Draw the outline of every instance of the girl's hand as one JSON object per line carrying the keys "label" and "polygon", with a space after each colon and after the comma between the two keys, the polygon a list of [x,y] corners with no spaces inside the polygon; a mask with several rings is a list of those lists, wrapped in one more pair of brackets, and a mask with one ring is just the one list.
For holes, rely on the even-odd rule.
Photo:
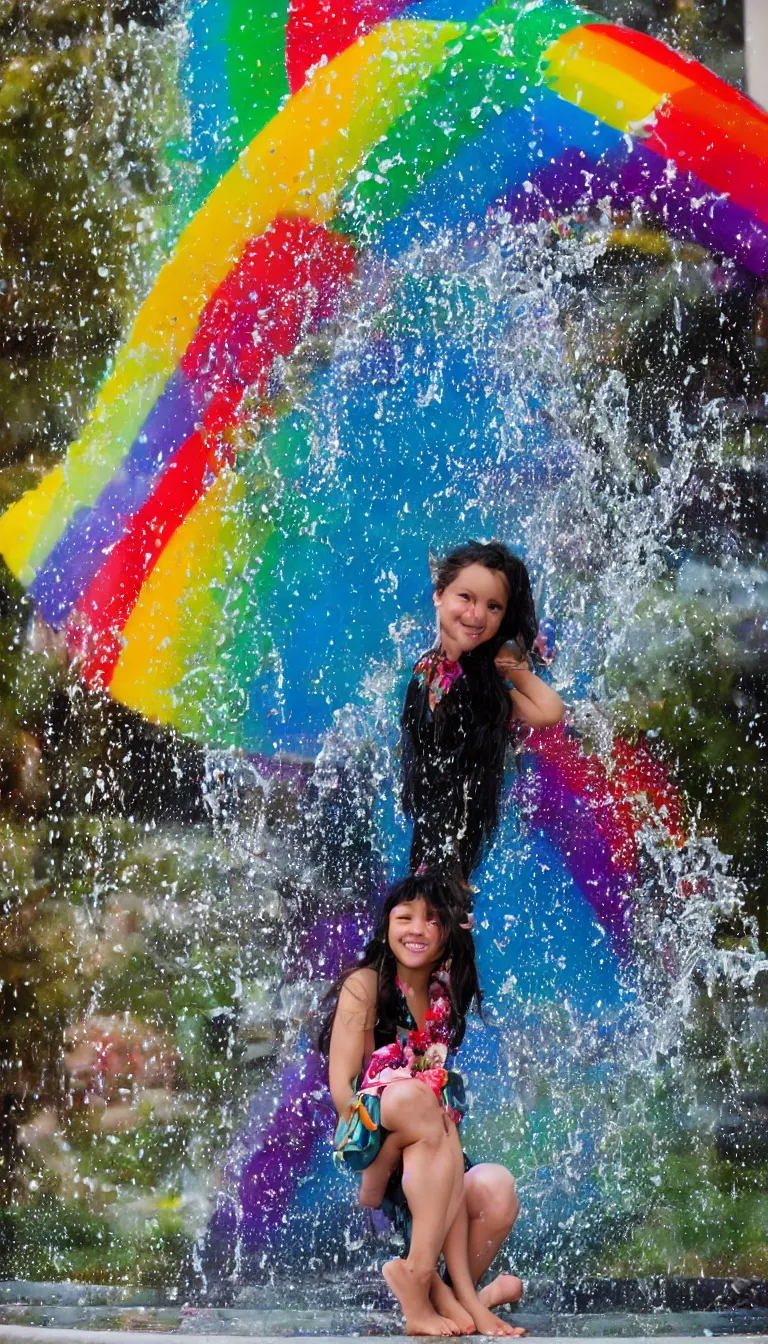
{"label": "girl's hand", "polygon": [[531,671],[526,660],[522,659],[517,645],[513,642],[503,646],[495,660],[498,671],[507,683],[512,704],[514,719],[531,728],[538,729],[553,726],[563,719],[565,707],[559,695]]}
{"label": "girl's hand", "polygon": [[495,659],[495,664],[501,676],[506,679],[510,673],[522,671],[529,671],[529,664],[527,659],[521,652],[516,642],[509,642],[502,647]]}
{"label": "girl's hand", "polygon": [[347,1120],[351,1117],[356,1098],[356,1094],[351,1093],[347,1102],[340,1107],[337,1107],[337,1113],[340,1118]]}

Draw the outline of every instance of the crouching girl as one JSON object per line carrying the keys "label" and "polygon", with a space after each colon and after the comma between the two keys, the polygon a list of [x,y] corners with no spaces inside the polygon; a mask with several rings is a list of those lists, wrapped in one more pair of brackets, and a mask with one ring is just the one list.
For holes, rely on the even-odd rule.
{"label": "crouching girl", "polygon": [[[329,1087],[339,1118],[334,1141],[338,1160],[362,1172],[360,1203],[383,1208],[401,1221],[407,1242],[407,1255],[384,1265],[384,1278],[401,1305],[409,1334],[523,1334],[493,1314],[491,1307],[519,1299],[522,1284],[514,1275],[501,1275],[478,1295],[476,1287],[507,1235],[518,1212],[513,1179],[503,1167],[487,1164],[472,1166],[464,1158],[457,1129],[466,1108],[461,1076],[446,1064],[463,1040],[467,1011],[482,1002],[464,893],[436,872],[425,872],[397,883],[385,901],[378,927],[359,964],[341,975],[335,1003],[320,1042],[329,1051]],[[436,1273],[441,1252],[450,1278],[447,1282]]]}

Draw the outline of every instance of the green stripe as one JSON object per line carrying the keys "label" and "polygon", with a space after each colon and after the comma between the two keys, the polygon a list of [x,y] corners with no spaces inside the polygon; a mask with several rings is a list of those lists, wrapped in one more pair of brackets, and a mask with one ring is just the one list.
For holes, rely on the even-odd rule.
{"label": "green stripe", "polygon": [[[554,0],[550,3],[531,4],[529,0],[510,0],[493,8],[505,28],[506,38],[514,64],[524,78],[537,85],[543,80],[542,59],[549,47],[563,34],[588,22],[608,22],[576,4],[569,4]],[[485,13],[490,17],[494,11],[489,10]]]}
{"label": "green stripe", "polygon": [[232,128],[232,137],[237,152],[244,148],[277,112],[289,93],[285,64],[285,39],[288,10],[287,0],[231,0],[227,36],[227,73],[229,100],[238,121]]}
{"label": "green stripe", "polygon": [[[306,421],[295,411],[264,429],[257,442],[239,454],[237,466],[244,489],[230,505],[220,539],[228,555],[227,583],[209,600],[204,629],[190,637],[190,653],[186,661],[187,673],[177,692],[174,726],[197,740],[223,747],[241,746],[249,694],[259,696],[274,678],[274,642],[263,616],[263,607],[270,607],[288,543],[295,566],[303,552],[308,575],[317,561],[315,531],[327,512],[327,502],[306,497],[293,488],[311,450],[311,437]],[[271,622],[290,624],[292,617],[288,605],[285,611],[272,612]],[[260,712],[260,732],[266,732],[264,714]]]}
{"label": "green stripe", "polygon": [[495,118],[511,107],[521,106],[531,88],[543,83],[542,57],[557,38],[593,16],[581,8],[560,3],[532,7],[514,1],[491,5],[465,33],[448,47],[445,64],[423,85],[406,111],[367,156],[341,196],[333,228],[357,235],[360,244],[370,244],[385,223],[397,216],[420,187],[455,156],[462,145],[478,138]]}
{"label": "green stripe", "polygon": [[475,25],[450,49],[448,62],[425,84],[410,109],[394,123],[384,140],[374,147],[341,197],[337,227],[359,234],[361,243],[370,242],[385,222],[397,216],[425,181],[453,158],[462,145],[479,135],[496,115],[510,105],[522,104],[524,81],[518,78],[512,63],[501,54],[502,38],[498,32],[487,34]]}

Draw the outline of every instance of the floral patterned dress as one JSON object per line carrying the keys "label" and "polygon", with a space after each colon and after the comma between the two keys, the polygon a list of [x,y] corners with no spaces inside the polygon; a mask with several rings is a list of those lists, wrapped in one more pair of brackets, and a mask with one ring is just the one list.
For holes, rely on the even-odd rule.
{"label": "floral patterned dress", "polygon": [[386,1087],[404,1081],[419,1080],[432,1090],[451,1119],[458,1125],[466,1112],[464,1084],[460,1073],[447,1067],[450,1036],[450,1022],[451,1010],[449,973],[442,967],[432,975],[429,987],[429,1005],[423,1030],[419,1030],[407,1004],[408,986],[398,979],[396,983],[402,998],[404,1024],[398,1027],[396,1040],[374,1051],[366,1067],[358,1090],[359,1094],[381,1094]]}

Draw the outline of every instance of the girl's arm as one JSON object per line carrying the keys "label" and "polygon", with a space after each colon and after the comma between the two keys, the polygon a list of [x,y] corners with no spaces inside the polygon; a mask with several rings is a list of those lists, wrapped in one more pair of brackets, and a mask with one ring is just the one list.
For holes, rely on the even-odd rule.
{"label": "girl's arm", "polygon": [[362,1071],[365,1054],[366,1037],[374,1028],[376,1017],[377,973],[371,968],[362,968],[348,977],[341,988],[332,1028],[329,1052],[329,1086],[333,1102],[338,1114],[342,1114],[352,1099],[354,1081]]}
{"label": "girl's arm", "polygon": [[507,644],[500,651],[495,661],[499,673],[507,681],[514,710],[514,717],[527,726],[537,729],[551,726],[561,721],[565,712],[565,707],[560,697],[555,691],[529,670],[527,662],[521,660],[515,644]]}

